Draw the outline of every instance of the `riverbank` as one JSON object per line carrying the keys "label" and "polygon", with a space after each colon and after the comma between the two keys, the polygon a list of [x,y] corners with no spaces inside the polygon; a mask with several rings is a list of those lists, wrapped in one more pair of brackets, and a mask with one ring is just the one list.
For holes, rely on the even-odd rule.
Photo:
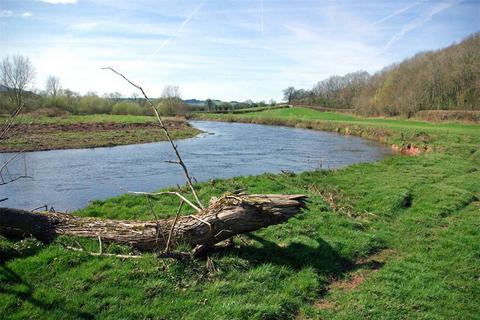
{"label": "riverbank", "polygon": [[[415,154],[432,151],[445,152],[449,148],[451,153],[456,150],[461,151],[467,147],[463,143],[469,140],[468,136],[478,136],[479,125],[468,123],[435,123],[422,121],[386,118],[361,118],[353,115],[329,112],[321,112],[306,108],[288,108],[240,115],[230,114],[215,114],[197,113],[192,115],[192,119],[216,121],[238,122],[271,125],[277,125],[333,132],[345,135],[357,136],[387,144],[404,154]],[[462,143],[453,143],[453,141],[458,134]],[[477,147],[469,145],[468,147]]]}
{"label": "riverbank", "polygon": [[[148,318],[285,319],[355,319],[359,318],[416,319],[475,318],[480,312],[477,302],[480,296],[478,258],[480,254],[479,218],[480,210],[480,131],[477,126],[454,124],[435,125],[423,122],[383,119],[369,119],[298,109],[280,109],[246,116],[209,115],[209,120],[250,121],[315,128],[360,135],[392,145],[415,145],[429,150],[414,156],[394,156],[378,162],[358,164],[339,170],[319,170],[300,174],[284,173],[216,180],[197,185],[199,195],[205,204],[213,196],[242,188],[251,193],[303,193],[310,197],[308,209],[285,224],[272,227],[235,239],[233,248],[213,253],[207,263],[203,260],[191,262],[160,260],[148,254],[140,260],[93,257],[81,253],[66,251],[60,243],[75,245],[73,239],[65,238],[47,246],[32,240],[16,242],[3,239],[0,243],[2,287],[0,291],[0,311],[13,317],[51,318],[58,317]],[[148,201],[143,197],[125,195],[104,201],[97,201],[76,213],[80,215],[125,219],[153,219]],[[157,217],[175,216],[177,199],[166,199],[153,208]],[[127,253],[129,248],[116,246],[104,247],[107,252]],[[98,242],[81,240],[87,250],[98,251]]]}
{"label": "riverbank", "polygon": [[[42,150],[88,148],[155,142],[167,140],[165,136],[154,117],[140,116],[100,115],[85,116],[43,117],[35,118],[24,116],[19,123],[12,127],[10,138],[4,140],[0,146],[0,152],[38,151]],[[169,129],[173,139],[180,139],[192,137],[201,132],[191,126],[182,118],[167,118],[165,122]]]}

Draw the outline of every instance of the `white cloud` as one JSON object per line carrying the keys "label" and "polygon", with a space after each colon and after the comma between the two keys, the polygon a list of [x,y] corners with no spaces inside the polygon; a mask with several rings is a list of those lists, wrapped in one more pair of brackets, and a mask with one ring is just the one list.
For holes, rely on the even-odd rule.
{"label": "white cloud", "polygon": [[25,12],[21,14],[22,17],[27,18],[32,16],[34,15],[30,12]]}
{"label": "white cloud", "polygon": [[78,1],[76,0],[41,0],[39,1],[51,4],[74,4]]}
{"label": "white cloud", "polygon": [[10,10],[4,10],[0,11],[0,18],[7,17],[9,17],[13,15],[13,12]]}
{"label": "white cloud", "polygon": [[100,23],[95,21],[90,21],[92,22],[83,22],[72,24],[69,28],[76,31],[91,31],[95,29],[99,26]]}

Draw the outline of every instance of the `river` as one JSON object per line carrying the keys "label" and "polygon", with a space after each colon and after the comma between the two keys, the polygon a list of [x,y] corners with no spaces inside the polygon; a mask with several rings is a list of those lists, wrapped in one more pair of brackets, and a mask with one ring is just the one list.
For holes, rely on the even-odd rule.
{"label": "river", "polygon": [[[30,152],[25,154],[28,174],[33,178],[20,180],[0,187],[0,198],[10,198],[0,204],[4,206],[31,209],[45,204],[61,211],[78,209],[88,205],[89,201],[96,199],[104,199],[122,194],[128,191],[153,191],[161,188],[184,183],[183,173],[178,165],[168,164],[165,160],[175,160],[171,147],[165,142],[158,142],[105,148],[77,149]],[[192,121],[191,124],[205,132],[194,138],[177,141],[179,150],[191,173],[198,181],[246,175],[255,175],[267,172],[276,173],[283,171],[299,172],[321,168],[327,169],[343,167],[355,163],[376,161],[390,154],[390,150],[376,143],[359,138],[317,131],[284,127],[248,124],[201,121]],[[13,154],[0,154],[1,163]],[[10,170],[13,175],[21,169],[15,167]],[[23,167],[23,161],[18,161],[18,167]]]}

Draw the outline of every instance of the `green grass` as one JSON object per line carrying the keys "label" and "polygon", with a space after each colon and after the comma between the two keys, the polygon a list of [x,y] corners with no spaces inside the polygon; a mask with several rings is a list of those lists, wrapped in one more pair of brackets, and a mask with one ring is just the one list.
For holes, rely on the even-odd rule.
{"label": "green grass", "polygon": [[[452,124],[438,125],[402,120],[347,118],[351,116],[296,109],[281,109],[248,117],[264,117],[270,122],[306,127],[342,129],[388,143],[425,143],[432,151],[413,157],[395,155],[375,163],[353,165],[343,169],[295,174],[264,175],[212,181],[196,185],[205,204],[211,196],[240,188],[252,193],[304,193],[310,196],[309,208],[287,223],[267,228],[235,239],[236,247],[211,254],[215,269],[209,268],[204,260],[189,262],[159,260],[148,253],[142,260],[122,260],[66,251],[59,243],[74,243],[71,238],[62,238],[47,246],[34,240],[14,241],[2,238],[0,242],[0,313],[7,318],[80,318],[249,319],[291,319],[295,318],[330,319],[476,319],[480,313],[479,299],[480,249],[480,132],[468,125]],[[76,214],[80,215],[124,219],[153,219],[144,197],[125,195],[104,201],[96,201]],[[158,216],[168,217],[175,213],[176,200],[166,199],[154,207]],[[129,252],[128,248],[110,245],[108,252]],[[81,240],[92,251],[98,250],[96,241]],[[338,284],[351,282],[364,274],[364,280],[346,287]],[[382,261],[370,260],[381,253],[388,253]],[[250,121],[242,115],[227,120]],[[215,119],[227,119],[218,114]]]}

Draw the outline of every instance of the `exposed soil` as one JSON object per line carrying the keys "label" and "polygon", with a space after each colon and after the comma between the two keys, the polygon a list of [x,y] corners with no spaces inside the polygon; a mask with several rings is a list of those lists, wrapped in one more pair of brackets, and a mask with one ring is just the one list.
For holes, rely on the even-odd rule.
{"label": "exposed soil", "polygon": [[395,252],[389,249],[385,249],[381,251],[364,258],[358,260],[350,267],[350,271],[346,273],[346,277],[339,279],[333,279],[324,293],[314,304],[315,308],[320,309],[329,309],[337,307],[333,302],[329,301],[326,297],[327,293],[333,290],[339,290],[346,291],[353,290],[359,286],[374,273],[381,269],[386,262],[388,260],[394,256]]}
{"label": "exposed soil", "polygon": [[[155,129],[159,127],[158,123],[153,122],[141,123],[116,123],[112,122],[108,123],[100,123],[83,123],[61,124],[40,124],[36,123],[28,124],[19,124],[12,127],[12,132],[19,134],[34,134],[47,133],[70,132],[94,132],[103,131],[124,130],[147,129],[151,128]],[[189,127],[187,123],[182,121],[169,121],[164,124],[170,129],[180,129]]]}
{"label": "exposed soil", "polygon": [[431,150],[427,149],[423,148],[423,149],[414,145],[408,144],[407,146],[401,147],[397,145],[392,145],[392,149],[396,152],[399,152],[404,155],[415,156],[421,154],[419,153],[428,152]]}
{"label": "exposed soil", "polygon": [[[44,150],[78,148],[88,148],[120,145],[153,142],[167,140],[158,123],[154,122],[136,123],[102,122],[83,122],[81,123],[57,123],[45,124],[41,123],[21,124],[14,125],[9,133],[9,137],[0,143],[0,152],[39,151]],[[186,121],[174,120],[168,120],[164,122],[174,139],[193,137],[200,131],[192,127]]]}

